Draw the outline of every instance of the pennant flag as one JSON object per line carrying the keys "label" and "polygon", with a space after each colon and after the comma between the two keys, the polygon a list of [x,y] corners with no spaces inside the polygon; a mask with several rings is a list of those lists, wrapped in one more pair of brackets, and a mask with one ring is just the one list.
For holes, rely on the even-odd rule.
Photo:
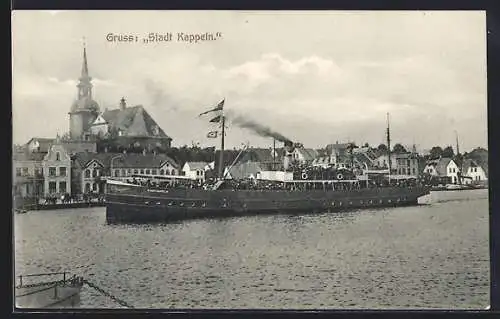
{"label": "pennant flag", "polygon": [[209,133],[208,131],[207,138],[217,138],[218,132],[216,131],[210,131]]}
{"label": "pennant flag", "polygon": [[199,116],[212,112],[219,111],[223,110],[223,106],[224,106],[225,99],[223,99],[215,108],[208,110],[199,114]]}
{"label": "pennant flag", "polygon": [[222,116],[220,115],[219,115],[215,117],[210,120],[209,122],[215,123],[219,123],[221,120]]}

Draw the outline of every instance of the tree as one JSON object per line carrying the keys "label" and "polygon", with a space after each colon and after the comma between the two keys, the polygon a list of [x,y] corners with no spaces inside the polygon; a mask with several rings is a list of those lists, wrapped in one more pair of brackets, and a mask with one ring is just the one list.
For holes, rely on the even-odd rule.
{"label": "tree", "polygon": [[368,142],[367,141],[364,145],[364,147],[370,147]]}
{"label": "tree", "polygon": [[393,150],[394,153],[406,153],[407,151],[403,145],[399,143],[398,143],[394,145]]}
{"label": "tree", "polygon": [[387,153],[388,148],[387,147],[385,144],[380,144],[377,148],[377,150],[381,153]]}
{"label": "tree", "polygon": [[454,156],[454,151],[452,147],[450,146],[448,146],[444,148],[442,152],[441,156],[447,158],[453,158]]}
{"label": "tree", "polygon": [[442,148],[438,146],[435,146],[431,148],[430,153],[430,158],[437,158],[441,156],[442,156],[443,150]]}

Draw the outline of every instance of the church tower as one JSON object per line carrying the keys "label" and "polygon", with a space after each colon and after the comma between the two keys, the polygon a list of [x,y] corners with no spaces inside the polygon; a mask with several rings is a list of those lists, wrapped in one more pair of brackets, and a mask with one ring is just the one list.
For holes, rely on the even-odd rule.
{"label": "church tower", "polygon": [[70,119],[70,136],[72,140],[80,140],[88,138],[90,124],[91,125],[95,120],[99,113],[99,105],[92,98],[92,87],[91,78],[89,75],[87,60],[86,47],[84,43],[83,52],[83,61],[81,73],[77,87],[78,91],[77,94],[77,98],[72,105],[69,113]]}

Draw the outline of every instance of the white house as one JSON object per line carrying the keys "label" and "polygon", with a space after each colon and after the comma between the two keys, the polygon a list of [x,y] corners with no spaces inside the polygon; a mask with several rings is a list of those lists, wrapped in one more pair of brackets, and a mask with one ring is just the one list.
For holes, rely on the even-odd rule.
{"label": "white house", "polygon": [[450,182],[454,184],[458,184],[459,182],[460,169],[454,160],[450,158],[439,158],[439,159],[428,161],[424,169],[424,173],[427,173],[433,176],[442,177],[448,177]]}
{"label": "white house", "polygon": [[204,162],[186,162],[183,167],[182,171],[186,177],[188,177],[193,180],[199,180],[203,182],[205,181],[206,176],[205,172],[211,168],[210,163]]}
{"label": "white house", "polygon": [[462,170],[464,178],[464,183],[469,184],[476,184],[486,182],[488,179],[487,171],[487,167],[480,165],[475,161],[471,159],[466,159],[463,163]]}

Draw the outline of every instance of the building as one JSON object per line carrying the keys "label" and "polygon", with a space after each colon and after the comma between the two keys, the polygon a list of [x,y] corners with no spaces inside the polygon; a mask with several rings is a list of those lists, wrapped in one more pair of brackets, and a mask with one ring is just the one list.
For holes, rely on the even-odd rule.
{"label": "building", "polygon": [[[81,73],[77,87],[77,97],[71,106],[69,114],[69,124],[70,128],[69,139],[72,142],[70,146],[73,154],[84,151],[94,152],[100,150],[102,144],[102,149],[113,148],[117,151],[127,150],[140,152],[144,150],[151,151],[155,149],[165,150],[170,148],[172,139],[162,130],[142,105],[127,106],[124,98],[122,98],[118,108],[101,112],[99,104],[93,99],[92,91],[93,87],[88,67],[86,48],[83,47],[83,60]],[[90,142],[98,142],[96,146],[89,145]]]}
{"label": "building", "polygon": [[44,190],[45,197],[57,195],[58,196],[63,195],[67,193],[71,193],[71,158],[61,142],[59,137],[57,137],[53,144],[49,148],[43,159]]}
{"label": "building", "polygon": [[[421,174],[420,163],[420,158],[417,153],[411,152],[404,153],[391,153],[391,173],[407,177],[417,177]],[[388,154],[381,154],[375,161],[375,165],[381,168],[388,168]]]}
{"label": "building", "polygon": [[70,136],[71,140],[90,140],[90,134],[89,130],[91,125],[99,115],[100,109],[98,103],[92,99],[92,90],[93,86],[91,82],[92,79],[89,75],[88,65],[87,60],[86,49],[84,46],[83,53],[83,61],[81,73],[77,87],[77,98],[73,103],[69,112],[70,120]]}
{"label": "building", "polygon": [[182,170],[184,176],[188,177],[193,180],[198,180],[204,182],[205,182],[206,176],[206,172],[211,169],[210,167],[210,163],[204,162],[186,162],[183,167]]}
{"label": "building", "polygon": [[47,153],[50,147],[55,140],[55,138],[46,138],[32,137],[25,145],[25,146],[29,152],[32,152]]}
{"label": "building", "polygon": [[488,182],[488,177],[487,166],[478,164],[478,162],[472,159],[464,159],[462,166],[462,176],[464,184],[482,184]]}
{"label": "building", "polygon": [[313,162],[319,156],[318,151],[314,150],[315,149],[301,147],[297,147],[293,150],[292,155],[292,161],[295,162],[302,164],[309,164]]}
{"label": "building", "polygon": [[460,182],[459,178],[460,174],[460,170],[458,166],[454,160],[450,158],[441,158],[437,159],[428,161],[423,171],[431,176],[436,177],[443,183],[448,183],[459,184]]}
{"label": "building", "polygon": [[145,149],[150,151],[154,149],[161,149],[165,150],[171,147],[171,143],[172,139],[166,134],[142,105],[127,106],[125,99],[123,97],[118,108],[110,110],[107,109],[97,117],[90,127],[91,134],[109,139],[119,146],[126,148],[134,147],[140,150]]}
{"label": "building", "polygon": [[135,175],[148,175],[152,176],[157,175],[168,176],[172,175],[176,176],[179,175],[179,166],[174,160],[167,156],[162,154],[153,154],[149,153],[137,154],[133,153],[129,154],[123,153],[94,153],[84,152],[75,154],[73,161],[73,168],[72,173],[74,177],[72,184],[76,187],[74,193],[78,194],[91,192],[100,193],[104,192],[105,181],[107,177],[120,178],[131,178]]}
{"label": "building", "polygon": [[31,151],[26,147],[25,148],[13,152],[13,189],[15,201],[19,201],[22,198],[33,198],[42,197],[44,193],[43,159],[46,153]]}

